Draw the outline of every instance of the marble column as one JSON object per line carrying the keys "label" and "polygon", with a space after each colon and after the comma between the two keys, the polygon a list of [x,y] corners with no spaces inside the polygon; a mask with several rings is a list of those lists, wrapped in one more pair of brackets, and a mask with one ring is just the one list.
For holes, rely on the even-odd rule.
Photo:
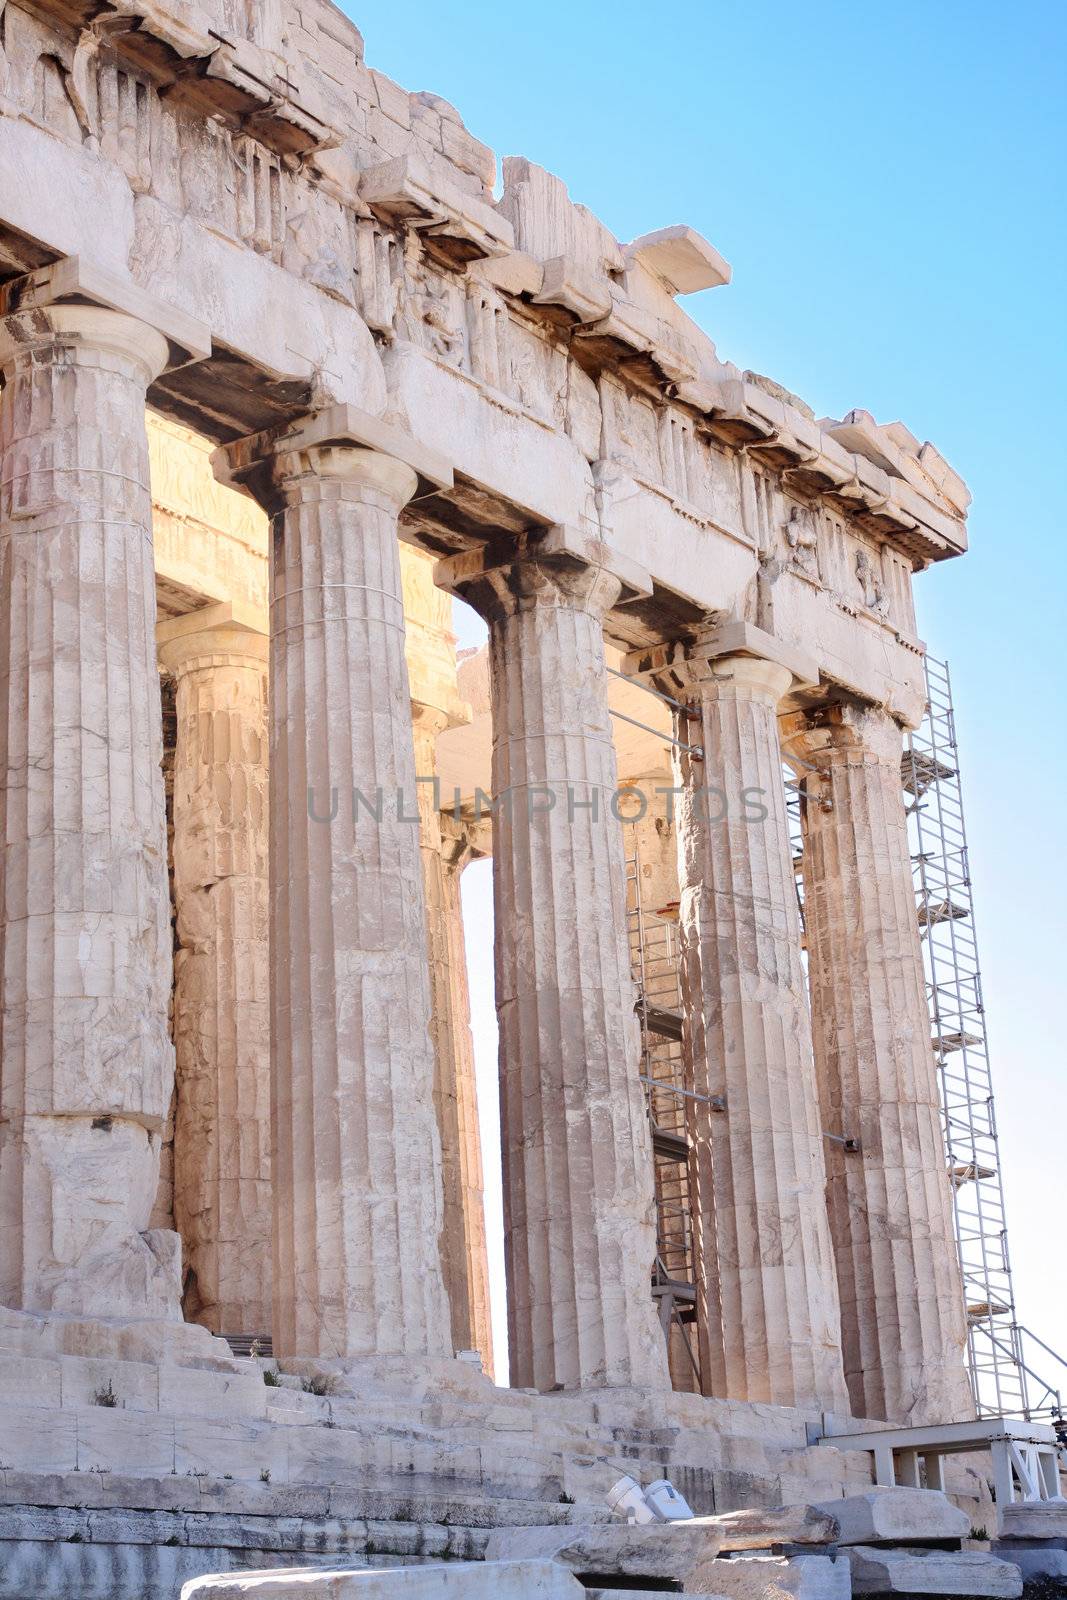
{"label": "marble column", "polygon": [[168,360],[166,339],[138,319],[100,307],[52,305],[0,320],[0,768],[2,1055],[0,1074],[0,1303],[15,1308],[101,1317],[179,1318],[179,1237],[148,1226],[158,1181],[161,1134],[173,1087],[173,1053],[167,1030],[171,956],[151,508],[145,414],[146,389]]}
{"label": "marble column", "polygon": [[855,1153],[831,1143],[828,1155],[829,1205],[841,1298],[846,1375],[855,1415],[909,1424],[960,1421],[974,1413],[965,1367],[966,1319],[957,1249],[901,783],[902,732],[886,713],[841,704],[786,719],[786,748],[804,785],[804,889],[814,1036],[823,1124],[831,1134],[859,1141]]}
{"label": "marble column", "polygon": [[177,726],[173,781],[173,878],[177,939],[174,974],[174,1034],[177,1058],[174,1212],[184,1249],[184,1309],[186,1318],[225,1334],[270,1334],[271,1320],[270,1056],[268,946],[267,617],[242,624],[240,606],[214,605],[158,625],[159,660],[175,681]]}
{"label": "marble column", "polygon": [[690,1101],[691,1174],[702,1378],[705,1392],[730,1399],[848,1412],[840,1343],[840,1318],[825,1197],[826,1172],[776,718],[779,702],[795,681],[788,666],[745,654],[718,656],[698,639],[659,684],[689,705],[692,714],[680,720],[680,738],[703,754],[676,750],[683,988],[684,1046],[688,1084],[698,1097]]}
{"label": "marble column", "polygon": [[[282,1357],[449,1357],[453,1352],[440,1257],[441,1201],[425,915],[397,526],[400,510],[416,489],[416,473],[406,461],[353,441],[345,407],[291,429],[281,444],[242,440],[215,458],[224,475],[251,483],[272,513],[270,769],[271,1031],[274,1213],[273,1340]],[[364,419],[369,432],[393,433],[374,419]]]}
{"label": "marble column", "polygon": [[461,593],[489,621],[493,743],[493,852],[506,1248],[512,1384],[544,1390],[611,1385],[668,1386],[665,1347],[649,1293],[655,1252],[651,1142],[639,1071],[639,1043],[626,931],[621,828],[611,808],[618,780],[606,691],[603,618],[620,595],[623,580],[602,564],[608,553],[599,545],[591,557],[539,548],[532,540],[524,550],[444,562],[440,581]]}
{"label": "marble column", "polygon": [[442,1263],[451,1312],[452,1344],[457,1351],[477,1350],[487,1375],[494,1375],[489,1291],[482,1158],[459,879],[471,852],[466,838],[457,827],[443,835],[437,779],[436,739],[450,721],[447,712],[416,703],[414,710],[415,761],[419,792],[420,835],[426,903],[431,1000],[431,1027],[435,1065],[433,1096],[440,1142],[443,1198]]}

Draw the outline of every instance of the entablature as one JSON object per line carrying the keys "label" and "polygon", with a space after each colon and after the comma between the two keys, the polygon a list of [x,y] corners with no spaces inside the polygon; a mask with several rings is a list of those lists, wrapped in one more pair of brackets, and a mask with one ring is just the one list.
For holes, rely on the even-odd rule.
{"label": "entablature", "polygon": [[98,57],[109,57],[147,76],[162,93],[208,117],[219,117],[252,134],[280,156],[303,157],[339,143],[340,133],[330,123],[317,93],[299,67],[226,27],[213,11],[190,0],[172,3],[162,0],[19,0],[20,7],[67,34],[67,50],[58,58],[65,75],[65,87],[84,134],[91,137],[92,75]]}
{"label": "entablature", "polygon": [[[392,420],[451,464],[453,484],[428,482],[404,517],[405,536],[438,557],[557,525],[589,528],[650,571],[653,591],[619,618],[619,639],[635,645],[691,623],[709,609],[753,618],[773,606],[807,628],[846,625],[914,651],[909,573],[965,549],[966,488],[931,445],[859,411],[824,420],[773,381],[718,360],[713,342],[682,310],[677,297],[728,282],[729,266],[689,227],[664,228],[623,245],[553,177],[524,159],[505,160],[502,198],[491,199],[491,160],[444,101],[409,94],[364,67],[358,34],[343,71],[330,60],[328,122],[337,135],[299,149],[270,142],[254,112],[201,97],[235,89],[236,62],[288,107],[319,91],[311,32],[289,63],[259,41],[228,33],[221,0],[176,9],[157,0],[8,0],[9,25],[0,59],[1,129],[16,159],[0,182],[0,279],[70,255],[98,271],[89,254],[98,240],[109,274],[209,324],[211,351],[166,373],[149,397],[160,410],[224,443],[346,405]],[[27,198],[22,172],[52,175]]]}

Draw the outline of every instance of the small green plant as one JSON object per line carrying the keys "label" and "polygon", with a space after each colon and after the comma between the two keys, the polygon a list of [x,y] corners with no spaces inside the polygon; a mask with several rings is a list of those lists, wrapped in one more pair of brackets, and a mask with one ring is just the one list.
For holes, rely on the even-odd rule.
{"label": "small green plant", "polygon": [[263,1373],[263,1379],[265,1386],[273,1388],[278,1388],[282,1386],[280,1376],[274,1371],[270,1369],[265,1369]]}
{"label": "small green plant", "polygon": [[334,1392],[334,1381],[332,1376],[321,1374],[303,1378],[301,1387],[304,1392],[320,1397],[325,1397]]}
{"label": "small green plant", "polygon": [[565,1491],[564,1491],[559,1494],[558,1500],[560,1504],[572,1505],[576,1503],[574,1497]]}
{"label": "small green plant", "polygon": [[970,1536],[971,1540],[980,1542],[987,1541],[989,1537],[987,1530],[984,1526],[977,1526],[971,1528]]}
{"label": "small green plant", "polygon": [[94,1406],[106,1408],[116,1408],[119,1402],[110,1379],[106,1386],[95,1391],[91,1398],[91,1402]]}
{"label": "small green plant", "polygon": [[270,1484],[271,1480],[271,1471],[267,1468],[262,1468],[260,1474],[260,1481],[266,1484]]}

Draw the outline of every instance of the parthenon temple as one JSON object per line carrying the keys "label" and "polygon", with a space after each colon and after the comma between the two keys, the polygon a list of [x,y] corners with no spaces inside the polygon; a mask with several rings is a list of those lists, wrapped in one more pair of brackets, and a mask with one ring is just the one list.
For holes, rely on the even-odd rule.
{"label": "parthenon temple", "polygon": [[[0,0],[0,1352],[0,1596],[165,1598],[202,1573],[360,1558],[479,1561],[508,1528],[571,1523],[624,1472],[669,1478],[704,1515],[866,1494],[871,1453],[836,1436],[974,1422],[967,1330],[901,779],[904,744],[927,704],[912,577],[966,550],[967,487],[933,446],[861,409],[824,419],[772,380],[724,361],[683,303],[731,279],[719,251],[685,224],[621,241],[532,160],[495,157],[436,94],[407,92],[366,64],[361,33],[326,0]],[[481,1135],[498,1110],[477,1097],[466,947],[494,939],[508,1364],[495,1372]],[[494,930],[463,923],[461,874],[492,858]],[[958,1466],[947,1486],[976,1523],[991,1507],[982,1471]],[[484,622],[486,645],[456,653],[456,603]]]}

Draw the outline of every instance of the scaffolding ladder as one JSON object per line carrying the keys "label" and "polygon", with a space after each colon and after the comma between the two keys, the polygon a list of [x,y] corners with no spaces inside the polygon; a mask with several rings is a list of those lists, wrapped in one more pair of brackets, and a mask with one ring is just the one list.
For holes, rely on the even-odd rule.
{"label": "scaffolding ladder", "polygon": [[701,1392],[699,1346],[696,1334],[697,1302],[693,1249],[689,1162],[690,1144],[682,1056],[682,1018],[678,929],[676,921],[649,909],[642,903],[640,857],[638,853],[626,861],[627,917],[631,966],[636,988],[641,1042],[640,1072],[649,1115],[654,1161],[657,1246],[652,1292],[668,1344],[675,1386]]}

